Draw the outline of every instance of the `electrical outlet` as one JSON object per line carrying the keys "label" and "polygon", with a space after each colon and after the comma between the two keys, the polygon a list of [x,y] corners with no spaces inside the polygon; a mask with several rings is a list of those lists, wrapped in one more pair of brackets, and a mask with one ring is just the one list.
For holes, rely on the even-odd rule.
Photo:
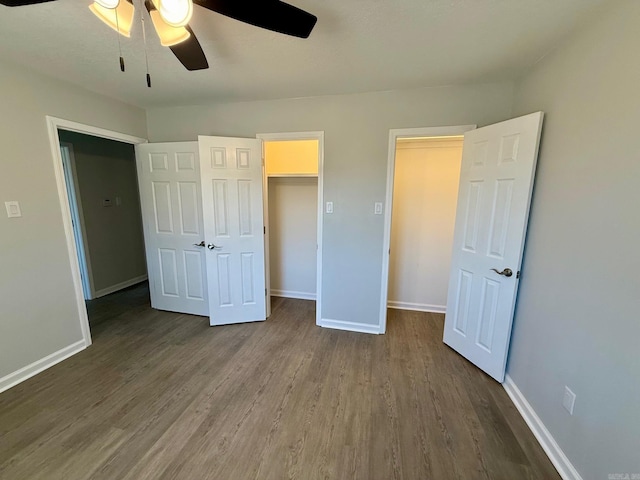
{"label": "electrical outlet", "polygon": [[575,393],[565,386],[565,390],[562,404],[564,408],[568,411],[570,415],[573,415],[574,408],[576,397]]}

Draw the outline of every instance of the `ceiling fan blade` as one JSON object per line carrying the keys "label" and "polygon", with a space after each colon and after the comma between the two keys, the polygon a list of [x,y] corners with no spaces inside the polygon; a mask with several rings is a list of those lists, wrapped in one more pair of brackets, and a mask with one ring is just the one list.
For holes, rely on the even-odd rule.
{"label": "ceiling fan blade", "polygon": [[12,7],[24,6],[42,3],[52,1],[56,1],[54,0],[0,0],[0,4],[5,6]]}
{"label": "ceiling fan blade", "polygon": [[317,17],[303,10],[279,0],[194,0],[194,3],[208,9],[243,22],[280,33],[303,38],[308,38],[317,21]]}
{"label": "ceiling fan blade", "polygon": [[188,25],[184,27],[189,31],[190,35],[189,39],[176,45],[169,47],[174,54],[187,70],[191,71],[207,69],[209,66],[205,55],[199,42],[190,27]]}

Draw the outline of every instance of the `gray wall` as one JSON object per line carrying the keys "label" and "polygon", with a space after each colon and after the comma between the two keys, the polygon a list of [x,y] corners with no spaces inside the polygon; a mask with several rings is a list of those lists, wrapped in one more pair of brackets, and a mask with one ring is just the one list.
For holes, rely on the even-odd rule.
{"label": "gray wall", "polygon": [[82,339],[72,280],[70,263],[63,228],[45,116],[50,115],[144,137],[146,133],[145,111],[30,72],[14,65],[0,62],[0,103],[2,110],[0,117],[0,144],[4,146],[0,159],[0,201],[18,200],[22,208],[22,218],[8,219],[4,211],[0,211],[0,379],[13,372]]}
{"label": "gray wall", "polygon": [[373,215],[374,202],[384,200],[389,129],[396,128],[472,124],[484,125],[503,120],[510,116],[512,105],[512,83],[451,87],[255,102],[149,109],[147,114],[150,142],[195,140],[198,134],[253,137],[258,133],[319,130],[325,131],[324,201],[334,201],[334,214],[324,216],[322,303],[320,307],[323,319],[328,319],[378,325],[379,321],[383,232],[383,215]]}
{"label": "gray wall", "polygon": [[[606,479],[609,473],[640,473],[640,356],[637,345],[640,338],[640,283],[638,279],[640,234],[640,144],[638,130],[640,123],[640,60],[640,1],[610,2],[588,25],[540,63],[517,88],[515,113],[520,114],[542,109],[546,116],[510,355],[507,371],[584,479]],[[570,416],[561,406],[565,384],[577,394],[574,416]]]}
{"label": "gray wall", "polygon": [[[102,290],[146,275],[146,268],[144,244],[134,149],[132,145],[74,132],[60,131],[60,141],[70,142],[73,147],[80,200],[82,207],[94,293]],[[103,206],[103,199],[111,199],[111,207]],[[120,206],[116,202],[116,196],[120,198]]]}
{"label": "gray wall", "polygon": [[[637,129],[640,124],[640,64],[638,60],[640,4],[634,0],[608,3],[591,24],[542,61],[517,89],[515,115],[542,109],[547,113],[514,329],[508,372],[585,480],[607,478],[607,473],[640,473],[638,450],[640,443],[640,355],[636,352],[640,334],[638,285],[640,230],[638,218],[640,167]],[[335,203],[335,213],[325,217],[324,300],[322,307],[324,318],[376,324],[379,312],[382,235],[382,217],[372,216],[373,202],[384,199],[388,133],[389,128],[496,122],[511,116],[512,85],[496,84],[260,102],[154,109],[146,112],[151,141],[194,140],[198,134],[253,136],[257,133],[309,130],[325,130],[325,198]],[[45,120],[47,114],[145,137],[145,114],[140,110],[4,63],[0,65],[0,141],[5,149],[0,159],[0,200],[20,200],[24,217],[17,219],[0,218],[0,378],[81,339]],[[575,414],[571,417],[561,408],[563,385],[569,385],[577,394]]]}

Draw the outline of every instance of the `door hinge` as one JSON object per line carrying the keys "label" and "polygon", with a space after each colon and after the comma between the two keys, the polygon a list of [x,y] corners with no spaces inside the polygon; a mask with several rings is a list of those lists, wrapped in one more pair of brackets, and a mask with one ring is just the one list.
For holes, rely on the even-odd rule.
{"label": "door hinge", "polygon": [[265,296],[267,296],[267,290],[265,287]]}
{"label": "door hinge", "polygon": [[266,226],[263,226],[263,234],[267,235],[266,234]]}
{"label": "door hinge", "polygon": [[516,275],[516,279],[519,279],[520,277],[521,272],[519,271],[517,271]]}

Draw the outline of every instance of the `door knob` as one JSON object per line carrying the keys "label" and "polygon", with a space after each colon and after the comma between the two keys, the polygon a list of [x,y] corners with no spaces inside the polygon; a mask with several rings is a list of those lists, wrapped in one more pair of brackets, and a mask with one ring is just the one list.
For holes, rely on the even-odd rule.
{"label": "door knob", "polygon": [[513,271],[509,268],[506,268],[501,272],[494,268],[490,269],[500,275],[502,275],[506,277],[510,277],[513,275]]}
{"label": "door knob", "polygon": [[223,247],[221,246],[217,246],[214,244],[209,244],[208,243],[207,248],[211,250],[215,249],[219,249]]}
{"label": "door knob", "polygon": [[204,239],[202,242],[201,240],[201,242],[197,244],[192,244],[195,246],[200,247],[204,247],[205,245]]}

